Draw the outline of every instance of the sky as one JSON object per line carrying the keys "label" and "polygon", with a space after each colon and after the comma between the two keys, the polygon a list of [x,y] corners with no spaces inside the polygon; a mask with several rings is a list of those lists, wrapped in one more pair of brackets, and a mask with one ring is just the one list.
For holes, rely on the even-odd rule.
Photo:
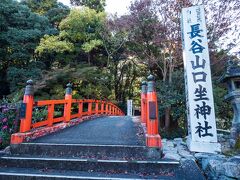
{"label": "sky", "polygon": [[[106,0],[106,12],[114,14],[117,13],[118,15],[122,15],[127,13],[128,9],[127,9],[130,5],[131,0]],[[66,5],[70,5],[70,0],[59,0],[57,1],[61,2]]]}

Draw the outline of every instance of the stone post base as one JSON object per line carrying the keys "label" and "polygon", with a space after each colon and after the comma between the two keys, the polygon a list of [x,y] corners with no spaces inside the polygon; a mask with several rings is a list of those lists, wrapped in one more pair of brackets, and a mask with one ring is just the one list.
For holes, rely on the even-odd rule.
{"label": "stone post base", "polygon": [[237,141],[240,140],[240,123],[233,123],[231,129],[230,133],[231,131],[230,140],[230,145],[233,149],[235,146]]}
{"label": "stone post base", "polygon": [[216,142],[200,142],[192,141],[192,139],[188,138],[187,141],[187,145],[190,151],[193,152],[201,152],[212,153],[216,153],[221,152],[221,144]]}
{"label": "stone post base", "polygon": [[162,146],[161,139],[160,135],[156,134],[158,135],[151,135],[147,134],[146,137],[146,143],[148,147],[156,147],[161,148]]}

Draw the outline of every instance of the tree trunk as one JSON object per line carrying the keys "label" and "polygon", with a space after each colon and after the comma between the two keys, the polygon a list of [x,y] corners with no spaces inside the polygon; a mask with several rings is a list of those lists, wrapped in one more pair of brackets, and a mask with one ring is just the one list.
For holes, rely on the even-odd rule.
{"label": "tree trunk", "polygon": [[[165,129],[168,131],[170,129],[171,123],[171,105],[168,105],[170,106],[166,108],[165,111]],[[169,69],[168,82],[170,87],[172,84],[172,77],[173,67],[173,63],[171,55],[171,54],[170,52],[170,58]]]}
{"label": "tree trunk", "polygon": [[87,56],[88,54],[88,64],[91,65],[91,59],[90,52],[88,52]]}
{"label": "tree trunk", "polygon": [[170,126],[170,121],[171,123],[170,118],[171,107],[167,107],[165,110],[165,129],[168,130],[169,130]]}

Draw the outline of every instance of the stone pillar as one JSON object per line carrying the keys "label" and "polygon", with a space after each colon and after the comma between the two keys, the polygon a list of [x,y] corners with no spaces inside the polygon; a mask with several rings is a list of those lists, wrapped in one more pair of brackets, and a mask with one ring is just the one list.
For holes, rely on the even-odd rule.
{"label": "stone pillar", "polygon": [[227,68],[224,74],[221,78],[220,81],[224,83],[227,83],[228,90],[228,94],[225,97],[225,99],[230,101],[232,105],[234,113],[234,117],[233,117],[231,130],[230,139],[230,145],[231,147],[235,147],[240,146],[240,64],[238,61],[228,60]]}
{"label": "stone pillar", "polygon": [[240,92],[236,91],[232,92],[229,93],[229,94],[225,96],[225,99],[230,100],[233,108],[234,114],[232,122],[232,126],[230,132],[231,132],[230,137],[230,145],[231,147],[235,147],[236,143],[239,141],[240,144]]}
{"label": "stone pillar", "polygon": [[69,122],[71,118],[71,108],[72,100],[71,102],[72,98],[72,85],[73,84],[69,83],[67,85],[65,96],[65,100],[67,100],[67,103],[65,104],[64,111],[65,122]]}
{"label": "stone pillar", "polygon": [[33,82],[32,80],[28,80],[27,83],[27,87],[26,85],[23,101],[23,105],[24,105],[26,110],[25,111],[25,117],[23,118],[21,118],[20,128],[20,132],[26,132],[30,130],[31,129],[32,119],[32,113],[34,101],[34,91]]}

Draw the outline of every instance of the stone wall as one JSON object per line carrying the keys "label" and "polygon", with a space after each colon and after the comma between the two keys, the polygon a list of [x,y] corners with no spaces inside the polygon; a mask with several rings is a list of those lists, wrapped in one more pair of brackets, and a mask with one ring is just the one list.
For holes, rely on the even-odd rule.
{"label": "stone wall", "polygon": [[[191,160],[195,161],[202,170],[206,177],[206,179],[216,180],[221,179],[221,180],[240,179],[240,153],[237,153],[237,152],[230,149],[229,141],[229,137],[230,136],[221,134],[222,135],[218,135],[218,139],[222,146],[222,152],[224,153],[218,154],[203,153],[199,153],[189,152],[189,151],[186,144],[185,139],[180,138],[176,138],[173,140],[162,139],[163,145],[163,150],[164,158],[167,159],[172,159],[180,161],[183,161],[191,159]],[[226,155],[227,152],[234,152],[235,155]]]}

